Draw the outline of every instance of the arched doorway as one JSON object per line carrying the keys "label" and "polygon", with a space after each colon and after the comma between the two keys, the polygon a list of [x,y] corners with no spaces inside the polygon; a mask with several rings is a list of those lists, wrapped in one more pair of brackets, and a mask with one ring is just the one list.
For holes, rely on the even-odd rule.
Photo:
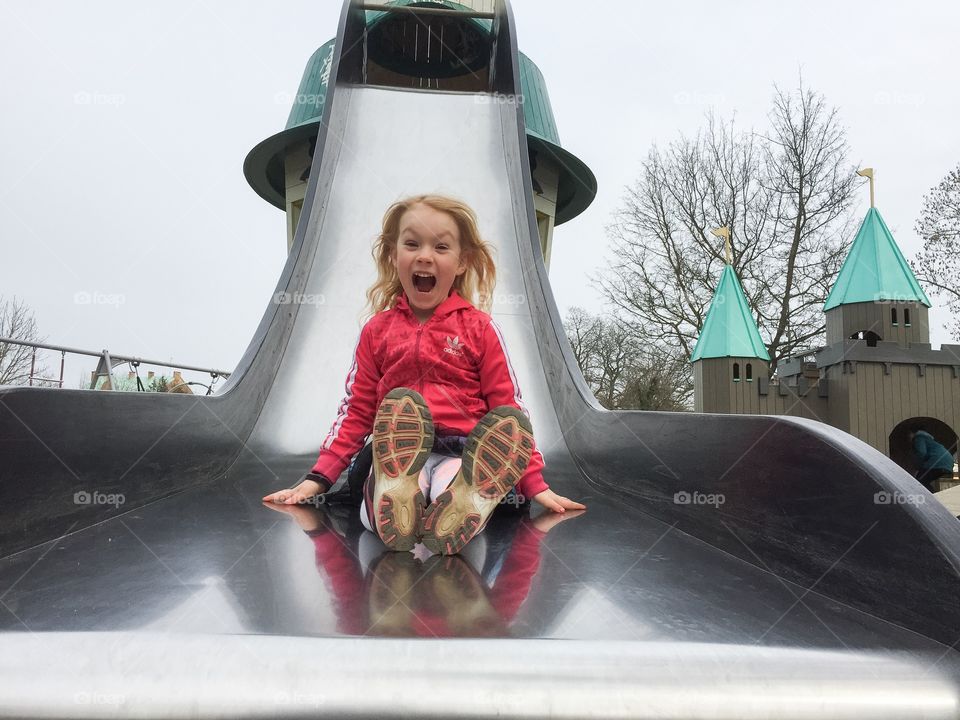
{"label": "arched doorway", "polygon": [[889,436],[890,458],[913,475],[917,469],[909,437],[910,432],[914,430],[924,430],[929,433],[941,444],[956,456],[958,444],[958,435],[947,424],[937,419],[928,417],[913,417],[900,422],[892,431]]}

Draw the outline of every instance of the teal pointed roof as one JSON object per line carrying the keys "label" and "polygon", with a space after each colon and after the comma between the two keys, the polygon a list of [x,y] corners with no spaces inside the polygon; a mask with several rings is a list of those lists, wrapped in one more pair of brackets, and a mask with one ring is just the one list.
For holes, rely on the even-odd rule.
{"label": "teal pointed roof", "polygon": [[918,301],[930,307],[931,303],[915,277],[887,226],[876,208],[870,208],[864,219],[824,306],[824,312],[843,304],[884,300],[901,302]]}
{"label": "teal pointed roof", "polygon": [[739,281],[731,265],[726,265],[723,271],[691,358],[691,362],[709,358],[732,357],[757,358],[769,361],[770,356],[762,340]]}

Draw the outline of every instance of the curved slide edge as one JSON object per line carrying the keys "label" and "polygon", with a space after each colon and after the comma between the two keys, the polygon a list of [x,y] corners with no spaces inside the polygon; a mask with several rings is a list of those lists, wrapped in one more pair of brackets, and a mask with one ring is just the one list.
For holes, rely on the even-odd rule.
{"label": "curved slide edge", "polygon": [[[576,640],[504,640],[329,638],[298,638],[271,636],[197,636],[142,633],[23,633],[0,635],[0,673],[8,681],[0,685],[0,717],[150,717],[183,718],[352,717],[715,718],[720,707],[724,717],[804,719],[826,717],[955,719],[960,703],[957,688],[948,675],[930,664],[892,654],[682,643],[599,642]],[[317,658],[335,658],[340,667],[352,669],[324,682],[317,669]],[[491,678],[478,693],[477,678]],[[371,678],[376,678],[377,692],[370,692]]]}

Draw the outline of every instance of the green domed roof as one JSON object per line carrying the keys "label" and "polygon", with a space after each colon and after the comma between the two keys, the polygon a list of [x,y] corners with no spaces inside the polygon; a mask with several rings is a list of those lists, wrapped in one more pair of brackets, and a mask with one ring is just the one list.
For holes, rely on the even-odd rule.
{"label": "green domed roof", "polygon": [[[249,183],[260,196],[280,209],[285,209],[284,152],[287,147],[316,135],[323,109],[336,40],[330,40],[319,48],[308,61],[284,130],[261,142],[250,151],[244,163],[244,173]],[[577,216],[587,208],[595,197],[597,186],[594,174],[581,160],[561,147],[558,132],[542,74],[530,59],[520,52],[519,57],[521,91],[528,145],[531,150],[554,158],[560,173],[557,201],[556,224],[560,224]],[[367,13],[373,23],[383,13]]]}

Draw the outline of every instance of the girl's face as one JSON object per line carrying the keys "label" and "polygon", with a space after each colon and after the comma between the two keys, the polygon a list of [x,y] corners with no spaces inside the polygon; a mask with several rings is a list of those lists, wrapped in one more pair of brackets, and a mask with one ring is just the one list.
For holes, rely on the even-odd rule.
{"label": "girl's face", "polygon": [[467,267],[461,258],[461,248],[459,230],[451,215],[419,203],[409,208],[400,219],[398,239],[394,257],[395,265],[409,305],[418,319],[423,323],[432,316],[433,312],[448,296],[456,277],[464,273]]}

